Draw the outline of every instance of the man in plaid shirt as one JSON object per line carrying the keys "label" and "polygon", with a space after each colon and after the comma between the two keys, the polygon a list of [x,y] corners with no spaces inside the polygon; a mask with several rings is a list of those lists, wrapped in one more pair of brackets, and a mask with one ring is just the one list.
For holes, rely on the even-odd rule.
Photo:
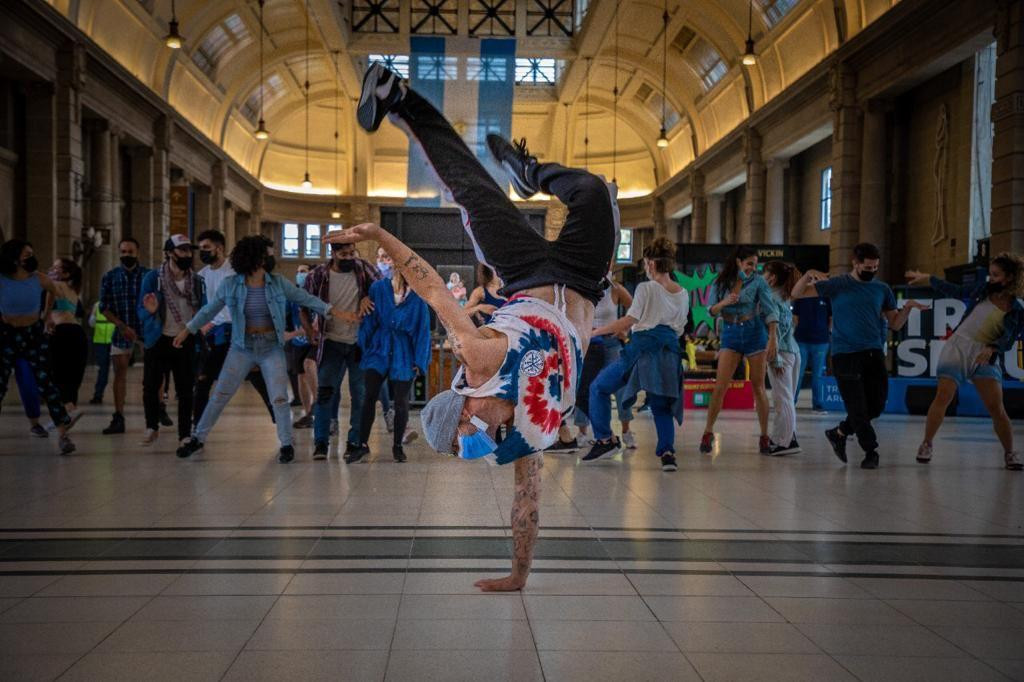
{"label": "man in plaid shirt", "polygon": [[141,330],[137,309],[141,282],[148,269],[140,265],[138,259],[140,247],[138,241],[131,237],[125,237],[119,244],[120,260],[121,264],[105,274],[102,279],[100,290],[100,312],[116,327],[110,348],[114,364],[114,381],[113,385],[115,409],[110,425],[102,432],[107,435],[125,433],[125,422],[123,414],[126,390],[126,378],[130,360]]}
{"label": "man in plaid shirt", "polygon": [[[332,310],[353,312],[353,322],[335,318],[325,319],[318,314],[316,334],[309,338],[318,338],[317,362],[318,370],[318,392],[314,412],[314,459],[327,459],[332,421],[337,418],[340,400],[340,385],[347,371],[349,376],[350,408],[350,420],[345,457],[346,462],[356,462],[367,453],[361,448],[359,423],[364,393],[363,372],[359,365],[360,350],[357,344],[360,317],[368,313],[372,308],[368,295],[370,285],[381,277],[377,267],[358,257],[355,246],[350,244],[332,244],[330,263],[322,264],[309,273],[303,288],[332,306]],[[303,325],[310,334],[309,310],[301,309]]]}

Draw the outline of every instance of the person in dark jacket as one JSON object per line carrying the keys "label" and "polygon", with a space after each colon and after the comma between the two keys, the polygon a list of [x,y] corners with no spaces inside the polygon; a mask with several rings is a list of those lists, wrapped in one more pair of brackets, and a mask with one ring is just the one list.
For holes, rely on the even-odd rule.
{"label": "person in dark jacket", "polygon": [[395,412],[394,435],[392,454],[396,462],[407,461],[402,445],[409,416],[409,396],[415,375],[426,373],[430,359],[430,315],[426,304],[407,284],[401,272],[395,270],[390,277],[380,280],[371,285],[369,292],[373,307],[372,313],[363,318],[359,330],[358,343],[363,352],[360,367],[364,371],[365,398],[363,402],[360,426],[360,444],[359,457],[348,460],[353,463],[369,452],[367,443],[374,421],[377,396],[384,382],[388,382]]}
{"label": "person in dark jacket", "polygon": [[993,421],[993,426],[1004,450],[1004,462],[1007,469],[1017,471],[1024,469],[1024,461],[1013,448],[1013,429],[1003,403],[1002,384],[1003,372],[999,362],[1024,332],[1024,307],[1018,299],[1024,295],[1024,257],[1011,253],[1002,253],[990,261],[988,281],[975,285],[959,286],[918,271],[909,271],[905,274],[912,286],[929,285],[939,293],[954,298],[967,298],[968,305],[965,315],[943,347],[937,365],[938,389],[928,412],[924,437],[917,454],[917,462],[928,463],[932,459],[933,439],[941,425],[949,405],[963,381],[972,381]]}

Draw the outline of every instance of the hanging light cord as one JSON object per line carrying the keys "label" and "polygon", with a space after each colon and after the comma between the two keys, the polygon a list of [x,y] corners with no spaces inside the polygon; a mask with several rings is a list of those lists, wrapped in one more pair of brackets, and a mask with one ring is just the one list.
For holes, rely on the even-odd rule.
{"label": "hanging light cord", "polygon": [[309,174],[309,92],[310,88],[309,73],[309,2],[306,0],[305,43],[305,68],[306,74],[304,86],[305,90],[305,167],[307,179]]}
{"label": "hanging light cord", "polygon": [[615,13],[614,67],[613,108],[613,148],[612,152],[613,172],[612,182],[617,184],[617,126],[618,122],[617,113],[617,107],[619,99],[618,77],[619,71],[619,5],[617,3]]}
{"label": "hanging light cord", "polygon": [[335,107],[334,155],[335,183],[335,193],[336,197],[335,206],[336,211],[338,207],[337,198],[340,194],[339,161],[338,159],[339,149],[339,114],[340,110],[339,95],[339,79],[338,54],[334,53],[334,67],[336,80],[334,97]]}
{"label": "hanging light cord", "polygon": [[264,0],[259,0],[259,29],[260,33],[259,54],[260,61],[259,72],[260,84],[259,88],[260,92],[260,104],[259,119],[262,124],[264,117],[264,4]]}
{"label": "hanging light cord", "polygon": [[748,5],[748,40],[752,40],[752,12],[753,0],[749,0]]}
{"label": "hanging light cord", "polygon": [[584,150],[584,167],[589,171],[589,127],[590,105],[589,93],[591,64],[592,58],[587,58],[586,78],[585,95],[586,103],[584,117],[585,127]]}
{"label": "hanging light cord", "polygon": [[668,8],[668,1],[665,0],[663,16],[663,61],[662,106],[661,126],[663,134],[665,133],[666,123],[667,89],[667,42],[668,38],[667,33],[669,19]]}

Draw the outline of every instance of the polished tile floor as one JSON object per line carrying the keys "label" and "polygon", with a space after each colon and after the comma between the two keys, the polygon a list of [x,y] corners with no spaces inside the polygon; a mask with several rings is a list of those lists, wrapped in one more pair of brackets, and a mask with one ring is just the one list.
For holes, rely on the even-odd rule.
{"label": "polished tile floor", "polygon": [[393,464],[382,422],[374,436],[375,459],[355,465],[310,461],[310,432],[298,432],[298,458],[290,466],[277,464],[274,429],[248,387],[242,388],[202,454],[187,462],[174,458],[173,428],[151,449],[137,446],[142,425],[138,396],[133,396],[128,436],[102,437],[109,408],[91,408],[73,433],[80,450],[69,459],[57,456],[55,439],[31,439],[19,405],[9,396],[0,419],[0,679],[7,680],[729,680],[1024,680],[1024,475],[1006,472],[987,421],[951,420],[940,434],[931,466],[913,461],[922,426],[920,418],[882,418],[882,468],[874,472],[839,465],[820,434],[834,420],[799,411],[802,454],[776,460],[756,455],[756,428],[751,414],[728,414],[719,422],[719,450],[710,457],[695,453],[705,415],[691,412],[679,437],[680,471],[663,474],[651,452],[654,428],[646,415],[634,422],[640,449],[614,460],[581,466],[574,455],[547,455],[535,572],[522,594],[479,595],[471,583],[507,570],[510,542],[505,526],[512,495],[512,470],[439,457],[419,441],[408,447],[409,463]]}

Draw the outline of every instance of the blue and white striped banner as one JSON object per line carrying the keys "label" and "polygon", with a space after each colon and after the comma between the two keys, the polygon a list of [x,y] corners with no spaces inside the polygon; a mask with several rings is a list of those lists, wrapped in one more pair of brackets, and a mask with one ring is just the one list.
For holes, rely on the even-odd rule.
{"label": "blue and white striped banner", "polygon": [[[446,55],[446,38],[414,37],[410,39],[410,82],[412,87],[442,112],[502,188],[509,184],[501,169],[491,158],[486,146],[486,135],[493,132],[510,138],[515,79],[515,59],[516,41],[512,39],[484,39],[479,41],[481,55],[462,58]],[[407,181],[407,205],[438,206],[442,204],[440,183],[419,146],[414,143],[410,145]]]}

